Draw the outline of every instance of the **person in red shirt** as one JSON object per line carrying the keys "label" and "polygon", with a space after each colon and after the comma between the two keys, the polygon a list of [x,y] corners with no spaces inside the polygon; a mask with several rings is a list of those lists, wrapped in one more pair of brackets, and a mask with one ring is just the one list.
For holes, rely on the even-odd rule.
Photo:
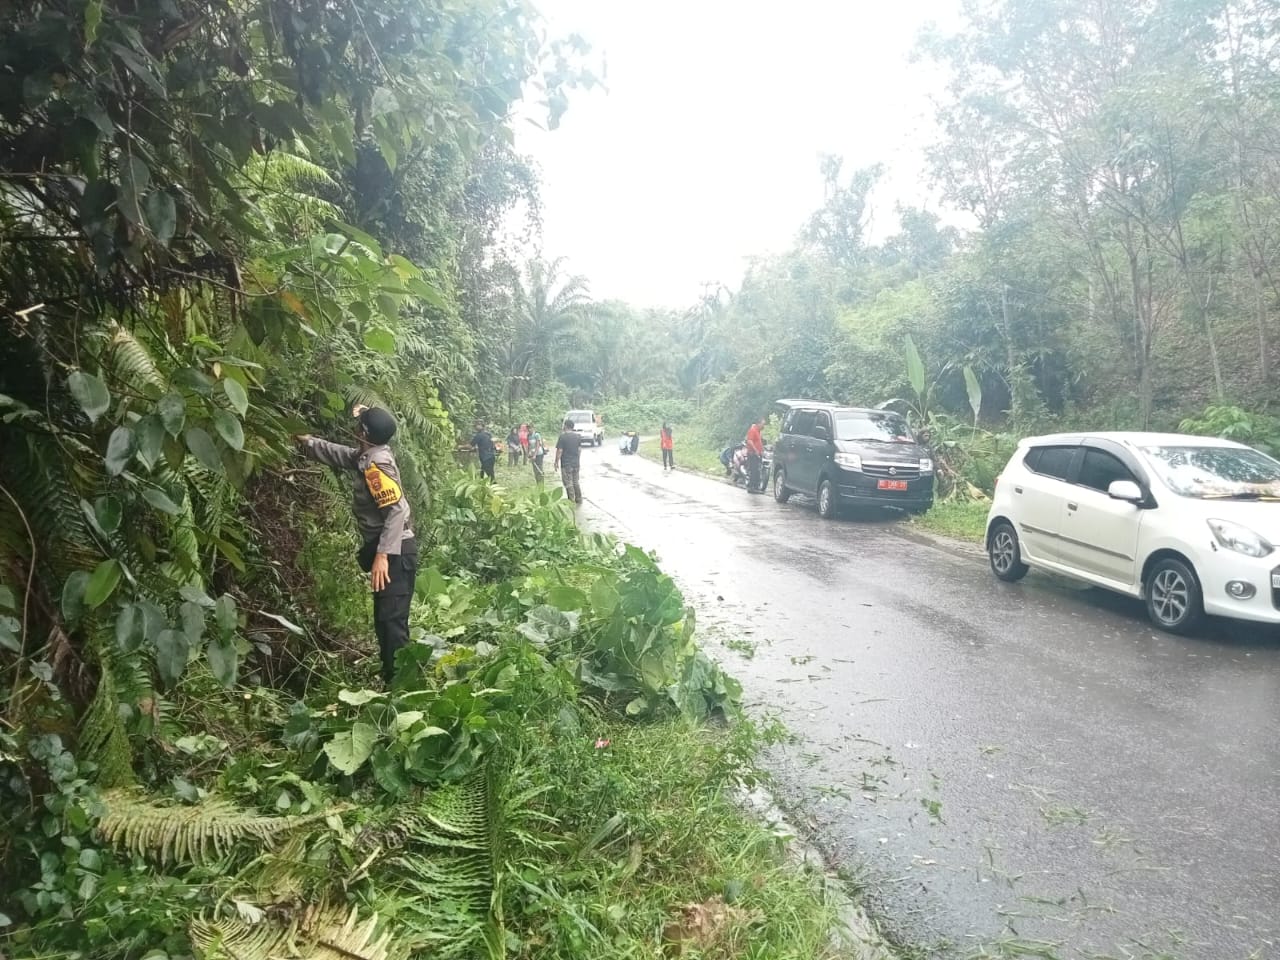
{"label": "person in red shirt", "polygon": [[673,448],[673,439],[672,430],[669,424],[663,423],[660,433],[660,441],[664,471],[668,469],[674,469]]}
{"label": "person in red shirt", "polygon": [[764,448],[763,440],[761,431],[764,425],[764,418],[760,417],[748,429],[745,440],[748,455],[749,491],[753,493],[762,493],[762,487],[760,475]]}

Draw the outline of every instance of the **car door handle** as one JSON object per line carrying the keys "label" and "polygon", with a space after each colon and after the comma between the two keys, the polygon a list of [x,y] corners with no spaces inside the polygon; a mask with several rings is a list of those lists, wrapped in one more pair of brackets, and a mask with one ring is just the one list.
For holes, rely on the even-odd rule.
{"label": "car door handle", "polygon": [[1078,504],[1069,502],[1067,504],[1067,509],[1070,511],[1076,511],[1078,508]]}
{"label": "car door handle", "polygon": [[1022,494],[1024,489],[1020,486],[1015,486],[1014,489],[1015,494]]}

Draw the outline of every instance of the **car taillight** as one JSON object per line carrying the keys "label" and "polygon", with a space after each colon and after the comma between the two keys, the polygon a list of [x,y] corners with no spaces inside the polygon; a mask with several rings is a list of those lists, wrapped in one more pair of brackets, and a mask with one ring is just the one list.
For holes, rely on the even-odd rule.
{"label": "car taillight", "polygon": [[993,483],[993,495],[998,488],[1000,481],[1001,477],[997,476]]}

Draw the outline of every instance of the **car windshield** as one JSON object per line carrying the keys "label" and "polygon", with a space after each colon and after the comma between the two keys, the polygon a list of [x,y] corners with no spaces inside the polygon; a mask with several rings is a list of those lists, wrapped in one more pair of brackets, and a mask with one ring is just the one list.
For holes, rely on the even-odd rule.
{"label": "car windshield", "polygon": [[1280,499],[1280,463],[1254,449],[1217,446],[1154,446],[1142,448],[1162,481],[1174,492],[1182,496],[1203,499]]}
{"label": "car windshield", "polygon": [[572,421],[575,425],[594,422],[591,411],[571,411],[566,418]]}
{"label": "car windshield", "polygon": [[914,442],[914,438],[904,418],[894,413],[847,413],[837,412],[835,416],[836,430],[836,439],[844,441],[865,441],[865,440],[909,443]]}

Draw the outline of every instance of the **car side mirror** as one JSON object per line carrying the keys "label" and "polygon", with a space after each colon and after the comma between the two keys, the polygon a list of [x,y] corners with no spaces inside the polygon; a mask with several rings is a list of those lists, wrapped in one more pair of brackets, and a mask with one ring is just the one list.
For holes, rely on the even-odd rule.
{"label": "car side mirror", "polygon": [[1144,499],[1144,495],[1138,484],[1130,480],[1118,480],[1111,483],[1108,488],[1108,494],[1112,499],[1134,503],[1141,503]]}
{"label": "car side mirror", "polygon": [[814,436],[819,439],[824,440],[829,440],[830,438],[829,432],[825,426],[817,425],[814,429]]}

